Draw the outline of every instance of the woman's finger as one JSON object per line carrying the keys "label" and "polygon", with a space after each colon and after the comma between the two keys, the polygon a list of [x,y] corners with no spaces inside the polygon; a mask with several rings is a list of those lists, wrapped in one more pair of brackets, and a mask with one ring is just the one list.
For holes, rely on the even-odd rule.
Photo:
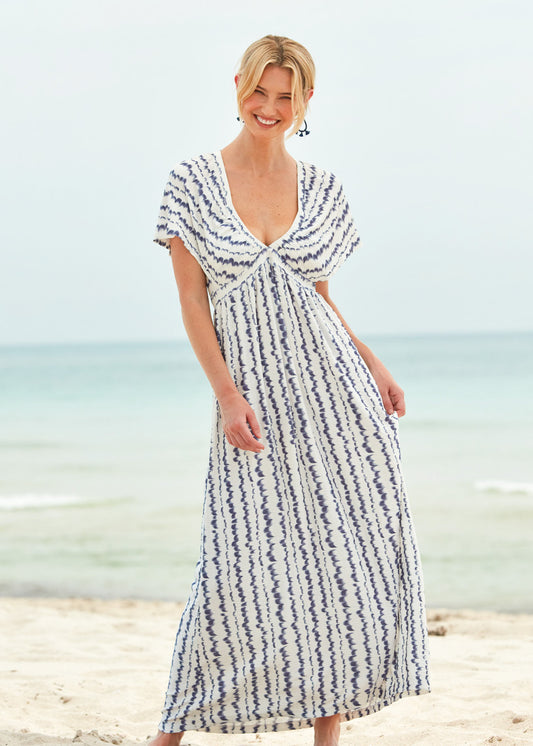
{"label": "woman's finger", "polygon": [[393,403],[394,409],[397,413],[399,417],[405,415],[406,411],[405,401],[403,391],[390,395]]}
{"label": "woman's finger", "polygon": [[249,450],[255,452],[262,450],[264,446],[256,441],[253,437],[248,427],[244,426],[235,436],[239,446],[245,450]]}
{"label": "woman's finger", "polygon": [[225,436],[229,444],[235,447],[237,445],[234,439],[232,434],[231,434],[227,431],[223,431],[225,432]]}
{"label": "woman's finger", "polygon": [[389,394],[388,390],[385,390],[382,394],[382,398],[384,407],[386,411],[388,414],[392,414],[394,411],[394,407],[390,397]]}
{"label": "woman's finger", "polygon": [[256,438],[261,438],[261,433],[259,424],[254,412],[251,408],[248,413],[247,419],[251,429]]}
{"label": "woman's finger", "polygon": [[263,449],[263,445],[261,444],[253,437],[251,432],[247,426],[244,432],[245,433],[241,432],[241,436],[244,443],[244,447],[248,450],[256,452]]}
{"label": "woman's finger", "polygon": [[234,447],[239,448],[245,450],[249,450],[248,443],[246,439],[241,432],[236,430],[232,430],[228,427],[227,433],[225,430],[226,437],[229,443]]}
{"label": "woman's finger", "polygon": [[243,448],[246,446],[244,439],[241,434],[242,433],[236,432],[234,435],[234,440],[236,447]]}

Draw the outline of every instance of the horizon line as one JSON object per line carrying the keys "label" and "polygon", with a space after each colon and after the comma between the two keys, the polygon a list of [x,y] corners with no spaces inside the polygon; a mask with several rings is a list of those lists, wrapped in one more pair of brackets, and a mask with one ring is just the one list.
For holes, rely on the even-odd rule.
{"label": "horizon line", "polygon": [[[80,346],[143,344],[151,344],[190,343],[186,335],[182,337],[149,338],[126,338],[73,340],[4,342],[0,341],[0,348]],[[444,331],[394,332],[372,332],[364,333],[365,338],[381,337],[385,338],[398,337],[396,338],[414,337],[474,336],[489,335],[525,335],[533,333],[533,329],[506,329],[490,330],[484,329],[461,331],[456,330]]]}

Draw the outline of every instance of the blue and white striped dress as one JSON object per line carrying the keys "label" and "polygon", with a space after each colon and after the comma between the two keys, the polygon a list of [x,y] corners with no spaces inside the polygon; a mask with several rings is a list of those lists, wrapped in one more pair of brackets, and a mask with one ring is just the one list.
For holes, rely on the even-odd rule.
{"label": "blue and white striped dress", "polygon": [[298,213],[290,229],[269,247],[249,233],[234,208],[220,151],[181,162],[171,172],[164,193],[154,241],[168,248],[170,236],[179,236],[205,272],[217,337],[232,378],[257,415],[265,449],[257,454],[231,446],[224,436],[218,403],[213,397],[213,423],[204,497],[200,556],[190,594],[179,624],[160,731],[198,730],[228,734],[287,730],[312,726],[316,717],[341,713],[341,721],[370,714],[402,697],[429,692],[427,637],[422,575],[416,539],[402,474],[397,414],[387,415],[373,378],[340,319],[315,288],[316,281],[329,279],[360,242],[342,186],[335,176],[309,163],[298,161]]}

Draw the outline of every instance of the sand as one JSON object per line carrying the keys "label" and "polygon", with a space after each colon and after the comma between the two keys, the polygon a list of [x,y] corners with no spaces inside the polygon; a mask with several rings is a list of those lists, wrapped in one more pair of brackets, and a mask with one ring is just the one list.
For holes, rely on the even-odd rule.
{"label": "sand", "polygon": [[[161,602],[0,598],[2,661],[0,692],[0,746],[84,744],[95,746],[107,743],[129,746],[145,742],[155,734],[167,678],[173,643],[183,605]],[[430,633],[432,694],[405,698],[368,717],[342,723],[340,746],[400,746],[411,744],[438,746],[473,744],[533,744],[533,615],[503,615],[494,612],[430,610],[428,614]],[[293,732],[229,735],[187,732],[181,746],[313,745],[312,727]]]}

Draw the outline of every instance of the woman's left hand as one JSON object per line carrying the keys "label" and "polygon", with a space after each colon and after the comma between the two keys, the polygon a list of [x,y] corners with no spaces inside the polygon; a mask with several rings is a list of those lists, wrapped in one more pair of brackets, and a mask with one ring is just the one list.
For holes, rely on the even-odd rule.
{"label": "woman's left hand", "polygon": [[405,415],[406,411],[404,393],[403,389],[398,385],[388,370],[377,358],[370,369],[372,375],[375,380],[383,401],[384,408],[390,416],[395,410],[399,417]]}

